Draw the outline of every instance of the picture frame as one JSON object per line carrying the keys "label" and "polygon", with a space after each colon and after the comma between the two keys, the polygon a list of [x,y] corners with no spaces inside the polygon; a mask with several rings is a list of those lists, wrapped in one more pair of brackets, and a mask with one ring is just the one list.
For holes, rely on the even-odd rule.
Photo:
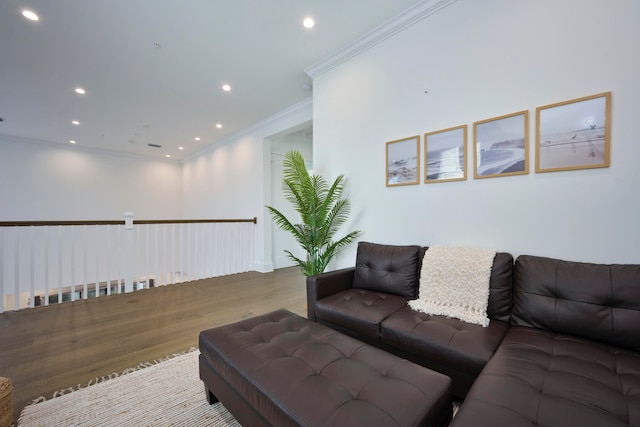
{"label": "picture frame", "polygon": [[425,170],[424,183],[433,183],[457,181],[462,181],[467,179],[467,170],[466,166],[467,152],[467,133],[468,127],[466,124],[459,126],[453,127],[424,134]]}
{"label": "picture frame", "polygon": [[536,110],[536,160],[535,167],[536,173],[609,167],[610,162],[611,91],[539,107]]}
{"label": "picture frame", "polygon": [[525,110],[485,120],[474,122],[474,178],[476,179],[529,174],[528,157],[528,111]]}
{"label": "picture frame", "polygon": [[419,135],[386,142],[386,186],[389,187],[419,184],[420,170],[420,152]]}

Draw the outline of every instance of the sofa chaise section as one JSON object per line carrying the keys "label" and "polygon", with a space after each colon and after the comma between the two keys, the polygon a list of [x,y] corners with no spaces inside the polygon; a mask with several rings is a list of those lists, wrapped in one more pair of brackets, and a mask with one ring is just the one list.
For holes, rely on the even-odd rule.
{"label": "sofa chaise section", "polygon": [[511,321],[512,325],[497,351],[474,384],[453,422],[453,427],[509,425],[514,427],[579,425],[584,426],[640,426],[640,265],[612,265],[581,263],[531,256],[519,256],[515,263],[514,305]]}

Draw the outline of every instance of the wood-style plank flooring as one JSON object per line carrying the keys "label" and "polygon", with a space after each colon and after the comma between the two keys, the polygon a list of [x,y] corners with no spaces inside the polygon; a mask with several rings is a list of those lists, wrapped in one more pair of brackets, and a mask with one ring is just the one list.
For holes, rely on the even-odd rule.
{"label": "wood-style plank flooring", "polygon": [[0,314],[0,375],[11,379],[13,385],[14,421],[18,418],[20,411],[34,399],[43,396],[49,399],[55,391],[86,384],[93,379],[121,371],[165,356],[197,347],[198,334],[202,330],[282,308],[306,317],[306,295],[305,278],[296,266],[267,273],[251,272],[142,290],[136,292],[65,303]]}

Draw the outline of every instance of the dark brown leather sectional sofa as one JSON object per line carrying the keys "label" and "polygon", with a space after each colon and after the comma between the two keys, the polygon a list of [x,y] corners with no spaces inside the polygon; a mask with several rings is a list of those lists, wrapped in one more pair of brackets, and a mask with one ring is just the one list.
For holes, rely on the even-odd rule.
{"label": "dark brown leather sectional sofa", "polygon": [[581,263],[541,257],[521,255],[515,261],[508,253],[497,253],[492,268],[488,309],[490,324],[485,327],[442,316],[431,316],[408,308],[407,301],[417,297],[422,257],[428,248],[419,246],[394,246],[360,242],[355,267],[325,273],[307,278],[308,318],[451,377],[454,395],[463,402],[451,426],[640,426],[640,265],[612,265]]}

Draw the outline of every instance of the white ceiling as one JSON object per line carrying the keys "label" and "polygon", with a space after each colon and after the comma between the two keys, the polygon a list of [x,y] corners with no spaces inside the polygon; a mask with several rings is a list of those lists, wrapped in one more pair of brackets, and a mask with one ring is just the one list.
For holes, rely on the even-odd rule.
{"label": "white ceiling", "polygon": [[[180,160],[312,96],[302,85],[312,81],[303,71],[418,2],[414,0],[0,0],[0,119],[0,134],[14,139],[66,144],[75,139],[75,146],[161,158],[169,154],[173,160]],[[25,9],[34,10],[41,19],[36,22],[28,21],[20,13]],[[314,17],[317,25],[309,31],[301,25],[305,16]],[[228,94],[220,88],[226,82],[233,87]],[[87,89],[85,96],[74,93],[75,87]],[[149,143],[163,146],[159,148],[148,147]]]}

